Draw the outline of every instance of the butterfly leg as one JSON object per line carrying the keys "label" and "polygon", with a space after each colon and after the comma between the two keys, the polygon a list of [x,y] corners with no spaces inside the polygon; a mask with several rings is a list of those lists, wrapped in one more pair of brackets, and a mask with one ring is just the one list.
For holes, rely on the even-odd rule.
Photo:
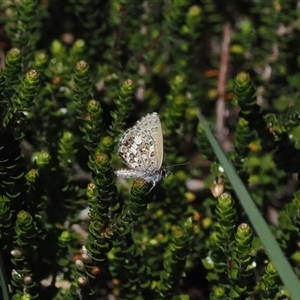
{"label": "butterfly leg", "polygon": [[154,181],[152,181],[152,186],[148,192],[147,194],[149,194],[153,189],[156,185],[156,182]]}

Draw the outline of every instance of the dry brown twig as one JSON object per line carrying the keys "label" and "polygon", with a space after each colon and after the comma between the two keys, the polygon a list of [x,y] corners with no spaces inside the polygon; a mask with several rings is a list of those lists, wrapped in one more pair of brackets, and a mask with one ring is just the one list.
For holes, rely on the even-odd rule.
{"label": "dry brown twig", "polygon": [[223,39],[221,47],[221,58],[219,75],[217,88],[219,96],[216,103],[216,125],[215,129],[216,133],[216,136],[220,143],[223,149],[227,152],[232,148],[232,144],[227,137],[226,133],[224,129],[224,120],[226,115],[225,108],[226,83],[227,72],[229,63],[229,50],[231,38],[232,31],[230,23],[225,23],[223,31]]}

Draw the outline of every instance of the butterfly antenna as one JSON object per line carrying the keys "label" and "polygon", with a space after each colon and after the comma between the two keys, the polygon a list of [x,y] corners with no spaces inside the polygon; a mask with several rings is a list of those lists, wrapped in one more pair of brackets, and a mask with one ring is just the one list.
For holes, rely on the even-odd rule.
{"label": "butterfly antenna", "polygon": [[187,162],[178,164],[169,165],[165,167],[170,167],[179,166],[186,165],[190,163],[190,161]]}

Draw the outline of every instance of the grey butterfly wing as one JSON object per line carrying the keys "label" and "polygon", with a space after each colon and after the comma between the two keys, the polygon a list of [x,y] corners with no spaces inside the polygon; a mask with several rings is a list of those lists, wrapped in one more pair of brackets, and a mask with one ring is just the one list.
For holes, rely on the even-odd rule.
{"label": "grey butterfly wing", "polygon": [[155,144],[154,140],[151,136],[150,132],[146,130],[143,130],[135,125],[127,130],[120,139],[118,153],[130,169],[133,169],[141,173],[148,172],[157,168],[157,162],[155,154]]}
{"label": "grey butterfly wing", "polygon": [[163,161],[163,155],[164,151],[163,146],[163,136],[161,122],[159,116],[156,112],[155,112],[148,114],[136,122],[135,126],[150,133],[151,136],[154,141],[155,153],[150,152],[150,157],[154,154],[156,159],[155,166],[157,170],[161,168]]}

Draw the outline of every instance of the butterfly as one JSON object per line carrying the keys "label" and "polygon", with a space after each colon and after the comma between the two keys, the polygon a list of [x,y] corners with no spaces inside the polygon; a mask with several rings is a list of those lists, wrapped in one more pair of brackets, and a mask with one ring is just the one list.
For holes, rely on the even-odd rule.
{"label": "butterfly", "polygon": [[152,187],[149,192],[154,188],[158,181],[170,175],[172,173],[162,167],[163,159],[163,138],[161,122],[159,116],[156,112],[148,114],[135,123],[133,127],[127,129],[120,139],[119,143],[118,152],[119,155],[127,165],[129,169],[120,169],[115,171],[115,173],[118,177],[129,178],[143,178],[147,183],[152,183]]}

